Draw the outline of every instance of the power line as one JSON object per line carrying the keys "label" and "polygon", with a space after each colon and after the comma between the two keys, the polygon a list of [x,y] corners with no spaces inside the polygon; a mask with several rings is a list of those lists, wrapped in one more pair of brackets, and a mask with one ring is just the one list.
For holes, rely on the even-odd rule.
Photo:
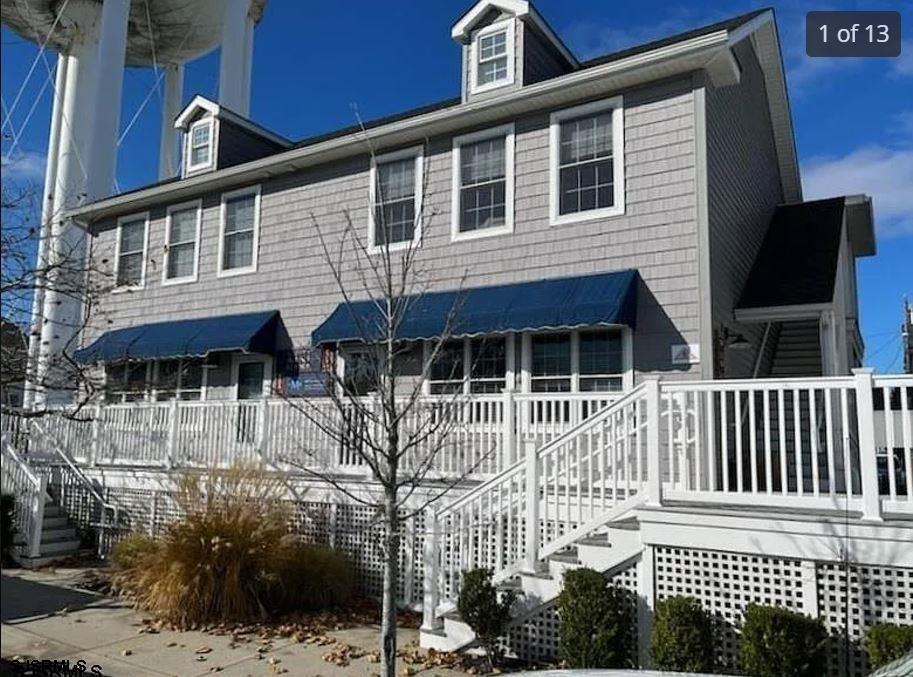
{"label": "power line", "polygon": [[39,60],[43,55],[48,41],[56,28],[68,4],[69,0],[64,0],[47,35],[41,43],[39,49],[38,53],[35,57],[22,83],[12,104],[7,112],[0,130],[5,129],[9,123],[12,115],[15,110],[24,91]]}

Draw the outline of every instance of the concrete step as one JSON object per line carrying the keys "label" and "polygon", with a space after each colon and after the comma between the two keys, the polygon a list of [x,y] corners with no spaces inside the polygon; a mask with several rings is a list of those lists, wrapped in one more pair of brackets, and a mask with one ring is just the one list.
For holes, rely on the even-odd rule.
{"label": "concrete step", "polygon": [[68,525],[68,518],[62,515],[60,516],[48,517],[46,513],[43,522],[43,529],[47,530],[65,527]]}
{"label": "concrete step", "polygon": [[52,503],[46,503],[44,509],[44,517],[46,518],[50,517],[54,518],[59,517],[66,517],[65,513],[62,510],[59,505]]}
{"label": "concrete step", "polygon": [[34,558],[18,555],[14,558],[19,565],[25,568],[33,569],[48,566],[73,557],[87,557],[94,554],[92,550],[88,549],[79,549],[72,552],[60,553],[48,555],[43,554]]}
{"label": "concrete step", "polygon": [[75,528],[66,526],[50,528],[45,524],[42,530],[41,537],[41,543],[47,543],[61,541],[67,541],[78,540],[77,533]]}
{"label": "concrete step", "polygon": [[79,539],[69,539],[65,540],[59,540],[48,542],[42,541],[40,548],[40,552],[41,556],[60,555],[70,555],[80,550],[81,542]]}

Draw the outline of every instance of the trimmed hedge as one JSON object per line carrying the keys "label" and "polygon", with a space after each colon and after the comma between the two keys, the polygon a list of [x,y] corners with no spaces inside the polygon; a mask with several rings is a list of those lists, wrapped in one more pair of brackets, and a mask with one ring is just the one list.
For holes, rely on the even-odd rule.
{"label": "trimmed hedge", "polygon": [[479,568],[465,572],[462,579],[457,605],[457,609],[463,621],[471,627],[481,644],[486,650],[490,663],[493,667],[501,658],[501,649],[498,639],[506,633],[510,617],[510,609],[516,598],[515,591],[503,591],[499,599],[498,591],[492,583],[492,570]]}
{"label": "trimmed hedge", "polygon": [[651,656],[656,668],[664,670],[688,672],[712,672],[714,661],[714,643],[712,619],[695,598],[684,596],[674,596],[657,603],[653,619],[651,638]]}
{"label": "trimmed hedge", "polygon": [[822,621],[780,607],[749,604],[744,614],[739,651],[740,665],[745,674],[755,677],[819,677],[826,674],[826,653],[828,636]]}
{"label": "trimmed hedge", "polygon": [[863,646],[868,656],[871,669],[877,669],[900,658],[913,650],[913,626],[901,626],[885,623],[879,623],[870,627],[863,640]]}
{"label": "trimmed hedge", "polygon": [[571,669],[598,668],[623,668],[633,666],[630,630],[634,621],[632,617],[626,591],[610,584],[603,575],[592,569],[582,568],[565,572],[564,587],[558,599],[559,631],[559,655]]}

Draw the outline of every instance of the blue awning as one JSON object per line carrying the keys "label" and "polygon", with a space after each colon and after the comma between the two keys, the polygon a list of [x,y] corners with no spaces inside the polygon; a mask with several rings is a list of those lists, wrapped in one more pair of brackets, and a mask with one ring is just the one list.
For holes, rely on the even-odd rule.
{"label": "blue awning", "polygon": [[[402,300],[406,309],[396,335],[399,340],[432,339],[443,335],[462,336],[605,325],[624,325],[634,328],[636,309],[637,270],[625,270],[611,273],[430,293],[407,297]],[[355,341],[375,341],[385,334],[383,314],[373,301],[359,301],[340,305],[312,334],[312,343],[318,345],[332,342]],[[452,326],[447,328],[448,317]]]}
{"label": "blue awning", "polygon": [[108,362],[185,357],[203,357],[215,351],[239,351],[272,354],[291,350],[291,344],[278,311],[261,312],[173,321],[141,325],[110,331],[102,335],[90,345],[74,353],[74,358],[78,363]]}

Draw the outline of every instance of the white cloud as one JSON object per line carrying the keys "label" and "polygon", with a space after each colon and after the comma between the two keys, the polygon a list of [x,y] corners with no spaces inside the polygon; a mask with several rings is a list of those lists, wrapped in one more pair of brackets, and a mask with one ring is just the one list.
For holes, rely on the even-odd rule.
{"label": "white cloud", "polygon": [[36,183],[43,183],[45,176],[45,170],[46,158],[44,154],[28,151],[15,153],[11,158],[2,157],[2,173],[4,181]]}
{"label": "white cloud", "polygon": [[858,148],[843,156],[813,158],[803,166],[803,186],[806,200],[849,194],[866,193],[872,197],[877,230],[881,237],[913,235],[913,151],[911,147],[888,147],[881,145],[867,145]]}
{"label": "white cloud", "polygon": [[913,38],[902,42],[901,50],[901,54],[893,60],[892,73],[897,76],[906,77],[913,77]]}

